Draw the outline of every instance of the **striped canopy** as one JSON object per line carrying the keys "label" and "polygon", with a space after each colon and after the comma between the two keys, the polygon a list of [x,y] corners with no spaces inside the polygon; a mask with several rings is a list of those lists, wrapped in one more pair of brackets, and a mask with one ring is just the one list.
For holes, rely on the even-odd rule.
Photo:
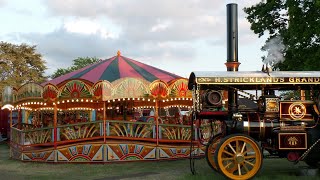
{"label": "striped canopy", "polygon": [[112,82],[121,78],[129,77],[134,78],[141,78],[147,81],[151,82],[155,80],[161,80],[165,82],[168,82],[174,79],[181,78],[180,76],[176,75],[160,69],[150,66],[129,58],[120,55],[120,52],[118,52],[118,55],[110,58],[85,67],[75,71],[59,77],[46,82],[43,85],[50,83],[56,85],[66,80],[77,79],[84,79],[94,83],[100,80],[106,80]]}

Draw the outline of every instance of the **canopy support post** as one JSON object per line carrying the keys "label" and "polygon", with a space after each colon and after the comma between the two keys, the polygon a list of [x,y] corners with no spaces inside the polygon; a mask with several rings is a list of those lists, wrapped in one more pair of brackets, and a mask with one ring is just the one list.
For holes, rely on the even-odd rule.
{"label": "canopy support post", "polygon": [[107,102],[103,101],[103,129],[104,143],[106,143],[106,103]]}
{"label": "canopy support post", "polygon": [[156,155],[156,159],[159,159],[158,146],[159,148],[159,124],[158,120],[159,114],[158,112],[159,102],[158,98],[156,98],[155,110],[155,114],[156,128],[156,149],[157,147]]}
{"label": "canopy support post", "polygon": [[19,118],[21,118],[20,115],[21,111],[21,107],[18,107],[18,118],[17,116],[18,120],[18,129],[20,129],[21,131],[22,127],[22,119]]}
{"label": "canopy support post", "polygon": [[[12,108],[10,108],[10,143],[12,140],[12,121],[13,117],[12,119],[13,112],[12,114]],[[12,155],[12,149],[10,144],[9,148],[10,146],[10,153],[9,154],[10,158],[14,157]]]}
{"label": "canopy support post", "polygon": [[56,151],[57,147],[57,106],[55,102],[54,104],[54,120],[53,118],[54,122],[53,126],[54,124],[54,148]]}
{"label": "canopy support post", "polygon": [[13,121],[12,114],[13,116],[12,108],[10,108],[10,130],[11,132],[12,124],[12,119]]}
{"label": "canopy support post", "polygon": [[158,110],[159,104],[158,105],[159,102],[157,98],[155,108],[155,114],[156,128],[156,143],[157,147],[159,144],[159,127],[158,116],[159,118],[158,114]]}

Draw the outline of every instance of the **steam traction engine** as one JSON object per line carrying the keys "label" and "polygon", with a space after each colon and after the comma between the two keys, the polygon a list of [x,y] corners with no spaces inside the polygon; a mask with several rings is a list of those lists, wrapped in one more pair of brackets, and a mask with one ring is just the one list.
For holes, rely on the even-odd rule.
{"label": "steam traction engine", "polygon": [[[272,72],[264,71],[249,71],[251,72],[238,71],[239,61],[238,63],[237,26],[237,4],[227,4],[227,71],[213,72],[192,72],[189,79],[188,89],[193,91],[194,103],[193,109],[194,119],[199,121],[208,120],[215,124],[220,124],[220,133],[216,134],[212,133],[209,141],[206,147],[206,158],[210,166],[216,171],[231,179],[249,179],[255,176],[261,168],[263,160],[263,152],[267,151],[271,154],[281,157],[285,157],[290,161],[294,162],[305,161],[308,165],[316,167],[320,161],[320,139],[319,108],[320,72],[294,71],[276,71]],[[280,96],[282,90],[286,91],[290,90],[299,94],[298,98],[287,100]]]}
{"label": "steam traction engine", "polygon": [[[220,133],[212,135],[206,149],[206,157],[209,164],[213,169],[223,174],[230,179],[248,179],[253,177],[259,170],[262,164],[263,158],[263,150],[280,157],[286,157],[289,161],[296,162],[303,160],[310,166],[316,167],[320,161],[320,127],[318,123],[319,119],[319,96],[320,82],[320,72],[285,72],[277,71],[268,73],[258,72],[193,72],[190,77],[189,82],[189,89],[192,89],[194,94],[194,113],[197,120],[209,120],[216,124],[220,124],[221,128]],[[298,99],[284,100],[278,94],[278,90],[294,90],[302,95]],[[253,95],[247,92],[255,92]]]}

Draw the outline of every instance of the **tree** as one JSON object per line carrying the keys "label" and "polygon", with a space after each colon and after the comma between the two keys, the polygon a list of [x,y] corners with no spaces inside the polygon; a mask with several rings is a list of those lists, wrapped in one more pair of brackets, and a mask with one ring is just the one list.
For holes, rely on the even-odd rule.
{"label": "tree", "polygon": [[46,69],[45,62],[42,58],[41,54],[36,52],[36,46],[31,46],[26,44],[22,44],[18,45],[0,41],[0,94],[5,86],[19,87],[24,84],[31,82],[40,83],[46,80],[46,77],[44,76],[44,72]]}
{"label": "tree", "polygon": [[63,75],[74,71],[80,69],[89,65],[97,62],[100,61],[98,58],[94,57],[78,57],[78,58],[73,60],[73,65],[67,68],[58,68],[50,77],[53,79]]}
{"label": "tree", "polygon": [[[283,55],[284,61],[277,61],[273,58],[273,62],[267,61],[268,57],[262,57],[263,61],[272,65],[273,69],[288,70],[320,70],[320,62],[319,64],[320,56],[320,0],[266,0],[255,5],[244,9],[247,14],[247,18],[251,25],[251,30],[260,37],[265,35],[268,36],[266,43],[262,48],[263,51],[268,51],[269,55],[275,54],[271,51],[269,43],[275,38],[281,39],[279,43],[272,45],[278,45],[283,42],[284,48],[279,51]],[[279,50],[279,48],[272,48]]]}

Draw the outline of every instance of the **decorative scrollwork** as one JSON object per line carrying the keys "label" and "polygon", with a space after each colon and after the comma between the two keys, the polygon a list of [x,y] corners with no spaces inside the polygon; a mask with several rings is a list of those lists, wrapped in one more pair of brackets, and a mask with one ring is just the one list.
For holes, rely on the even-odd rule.
{"label": "decorative scrollwork", "polygon": [[69,127],[63,129],[62,134],[67,140],[78,139],[94,137],[97,132],[98,132],[97,128],[95,124],[91,124],[93,125],[85,125],[81,126]]}
{"label": "decorative scrollwork", "polygon": [[188,85],[187,87],[188,81],[187,79],[179,79],[170,84],[169,89],[170,87],[170,96],[173,97],[190,97],[192,96],[192,92],[188,90]]}
{"label": "decorative scrollwork", "polygon": [[156,98],[159,97],[166,98],[169,93],[168,85],[164,82],[160,80],[157,80],[153,82],[149,85],[150,91],[152,96]]}
{"label": "decorative scrollwork", "polygon": [[198,78],[197,79],[198,84],[199,83],[204,83],[212,81],[211,80],[211,78],[204,77],[200,77]]}
{"label": "decorative scrollwork", "polygon": [[151,131],[152,133],[152,128],[151,124],[121,124],[115,123],[117,124],[112,125],[111,130],[116,136],[129,137],[141,138],[145,138],[150,137]]}
{"label": "decorative scrollwork", "polygon": [[306,114],[306,108],[304,104],[300,103],[292,103],[289,107],[289,113],[291,117],[291,118],[296,119],[302,119]]}
{"label": "decorative scrollwork", "polygon": [[92,97],[91,88],[89,85],[79,80],[72,80],[64,85],[61,89],[60,97],[65,98],[88,98]]}
{"label": "decorative scrollwork", "polygon": [[26,132],[26,142],[30,142],[30,144],[36,144],[47,143],[51,141],[51,135],[52,131],[51,129],[49,130],[44,130],[36,131]]}
{"label": "decorative scrollwork", "polygon": [[190,140],[191,136],[191,130],[189,128],[179,127],[165,127],[164,130],[163,134],[169,139],[178,140]]}
{"label": "decorative scrollwork", "polygon": [[54,101],[57,97],[59,92],[58,88],[54,85],[50,84],[47,84],[44,88],[43,93],[43,97],[45,100],[49,100]]}
{"label": "decorative scrollwork", "polygon": [[94,97],[97,99],[100,99],[104,101],[109,100],[111,99],[111,95],[113,87],[111,83],[108,81],[102,80],[104,81],[100,81],[94,84],[92,89]]}
{"label": "decorative scrollwork", "polygon": [[143,80],[144,79],[130,78],[124,78],[117,80],[112,83],[113,87],[112,95],[113,99],[122,98],[131,98],[142,97],[146,94],[150,94],[149,88],[148,85],[149,85],[148,82]]}

